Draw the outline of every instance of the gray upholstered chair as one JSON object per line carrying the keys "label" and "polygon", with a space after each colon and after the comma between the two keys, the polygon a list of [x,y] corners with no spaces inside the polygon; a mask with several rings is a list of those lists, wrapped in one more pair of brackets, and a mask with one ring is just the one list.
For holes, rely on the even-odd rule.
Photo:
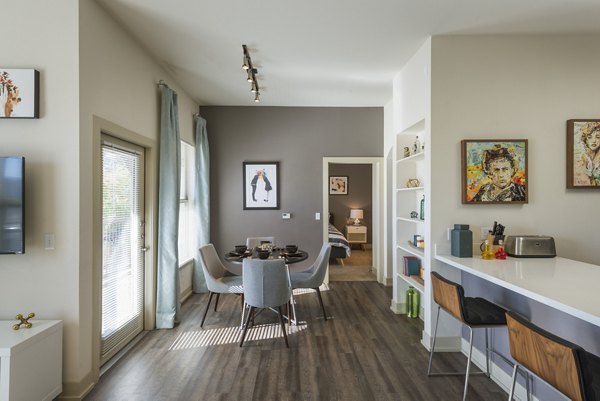
{"label": "gray upholstered chair", "polygon": [[264,260],[246,258],[243,262],[243,276],[244,295],[245,303],[251,308],[247,315],[242,334],[240,344],[240,348],[243,345],[250,322],[254,315],[256,308],[277,308],[278,314],[286,345],[289,348],[286,329],[282,313],[281,306],[289,302],[291,295],[291,290],[289,282],[288,270],[283,259]]}
{"label": "gray upholstered chair", "polygon": [[294,272],[290,273],[292,289],[303,288],[310,288],[316,290],[323,313],[324,320],[327,320],[327,318],[323,302],[319,287],[323,284],[328,264],[329,257],[331,252],[331,245],[328,243],[324,243],[318,256],[312,267],[307,270],[299,272]]}
{"label": "gray upholstered chair", "polygon": [[242,276],[228,276],[227,271],[221,262],[215,249],[213,244],[208,244],[203,246],[199,249],[202,262],[202,268],[204,273],[206,284],[210,294],[209,298],[201,323],[201,327],[203,326],[213,295],[217,294],[214,310],[216,312],[220,294],[243,294],[242,280]]}
{"label": "gray upholstered chair", "polygon": [[249,249],[251,249],[257,246],[260,246],[262,242],[269,242],[273,244],[275,243],[275,241],[274,237],[248,237],[246,241],[246,244]]}

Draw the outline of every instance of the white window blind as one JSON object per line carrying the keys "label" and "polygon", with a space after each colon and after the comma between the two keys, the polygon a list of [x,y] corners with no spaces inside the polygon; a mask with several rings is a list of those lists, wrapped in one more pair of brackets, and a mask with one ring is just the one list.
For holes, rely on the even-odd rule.
{"label": "white window blind", "polygon": [[102,259],[102,317],[101,340],[101,363],[105,362],[143,328],[144,281],[143,222],[144,213],[143,160],[143,153],[124,149],[108,142],[104,142],[102,148],[102,201],[103,221],[102,236],[103,240]]}

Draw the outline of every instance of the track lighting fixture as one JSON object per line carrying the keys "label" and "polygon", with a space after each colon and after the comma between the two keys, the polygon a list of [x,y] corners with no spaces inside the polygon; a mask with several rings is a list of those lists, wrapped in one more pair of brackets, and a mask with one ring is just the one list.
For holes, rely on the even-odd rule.
{"label": "track lighting fixture", "polygon": [[254,100],[256,103],[260,102],[259,95],[259,85],[256,76],[258,74],[258,70],[252,66],[252,62],[247,46],[243,44],[242,46],[243,50],[243,62],[242,69],[246,70],[247,76],[247,81],[251,83],[251,92],[255,94]]}

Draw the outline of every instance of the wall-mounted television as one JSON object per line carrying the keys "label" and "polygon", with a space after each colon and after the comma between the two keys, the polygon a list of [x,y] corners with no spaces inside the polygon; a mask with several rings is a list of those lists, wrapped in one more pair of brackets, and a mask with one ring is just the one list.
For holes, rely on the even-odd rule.
{"label": "wall-mounted television", "polygon": [[25,161],[24,157],[0,157],[0,254],[23,254],[25,251]]}

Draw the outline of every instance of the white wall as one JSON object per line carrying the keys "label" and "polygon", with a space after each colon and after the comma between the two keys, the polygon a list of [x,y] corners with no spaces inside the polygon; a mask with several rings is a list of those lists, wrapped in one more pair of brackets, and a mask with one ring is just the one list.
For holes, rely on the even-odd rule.
{"label": "white wall", "polygon": [[142,137],[154,141],[154,152],[158,150],[160,100],[157,82],[163,80],[178,93],[180,131],[182,139],[194,144],[193,116],[198,110],[198,106],[155,60],[119,25],[95,2],[82,2],[80,6],[80,110],[80,140],[79,159],[81,194],[80,217],[81,254],[80,259],[81,278],[79,284],[81,296],[81,318],[82,348],[88,352],[79,367],[79,382],[75,388],[84,389],[93,377],[83,377],[90,373],[94,356],[92,352],[93,326],[93,246],[92,242],[94,229],[93,200],[93,155],[94,151],[93,128],[93,116],[98,116]]}
{"label": "white wall", "polygon": [[[566,190],[566,120],[574,118],[597,118],[600,107],[598,68],[600,64],[600,36],[507,36],[445,36],[432,39],[432,223],[432,241],[447,247],[446,228],[455,223],[470,224],[477,239],[480,226],[489,226],[495,219],[505,225],[509,234],[545,234],[555,237],[559,256],[600,265],[597,229],[600,219],[596,212],[600,199],[600,192],[595,190]],[[461,205],[460,140],[475,139],[524,138],[529,140],[529,203],[525,205]],[[600,354],[599,328],[515,293],[503,289],[465,273],[461,277],[467,296],[481,296],[521,313],[548,331],[582,346],[591,352]],[[537,379],[534,385],[536,398],[548,401],[563,400],[562,396]],[[496,330],[493,347],[505,355],[509,354],[506,331]],[[485,347],[478,336],[475,347],[481,350]],[[510,368],[496,360],[507,373]]]}
{"label": "white wall", "polygon": [[[600,63],[600,36],[510,36],[456,36],[434,37],[432,44],[432,137],[434,141],[432,156],[432,214],[435,218],[432,227],[432,242],[446,243],[446,228],[455,223],[472,224],[475,239],[480,226],[488,226],[495,220],[505,225],[509,234],[543,234],[555,237],[558,255],[600,265],[600,249],[597,245],[597,228],[600,218],[594,211],[599,206],[600,190],[566,190],[566,120],[573,118],[599,118],[600,104],[598,70]],[[525,205],[462,205],[460,191],[460,140],[475,138],[525,138],[529,140],[529,203]]]}
{"label": "white wall", "polygon": [[[78,2],[74,0],[49,1],[43,0],[33,0],[25,2],[14,1],[3,2],[0,35],[2,39],[2,68],[34,68],[40,71],[40,120],[12,120],[4,119],[0,121],[0,155],[23,155],[26,159],[26,253],[22,255],[0,255],[0,319],[13,319],[16,314],[34,312],[39,319],[64,319],[64,362],[63,377],[67,380],[78,378],[81,355],[79,344],[79,246],[79,168],[79,118],[78,45]],[[43,246],[44,233],[54,233],[56,241],[55,251],[44,251]]]}

